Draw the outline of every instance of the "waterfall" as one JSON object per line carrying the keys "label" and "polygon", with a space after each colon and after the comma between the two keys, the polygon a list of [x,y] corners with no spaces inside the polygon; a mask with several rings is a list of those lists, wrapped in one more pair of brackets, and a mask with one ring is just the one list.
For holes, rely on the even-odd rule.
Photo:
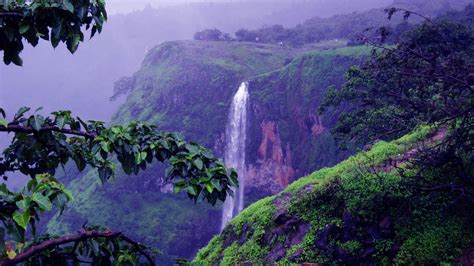
{"label": "waterfall", "polygon": [[239,177],[239,185],[238,192],[234,191],[234,198],[228,196],[223,207],[221,231],[233,217],[243,210],[244,204],[244,191],[245,185],[243,177],[245,173],[245,150],[247,121],[247,104],[249,96],[247,82],[243,82],[234,96],[229,113],[228,121],[226,127],[226,144],[224,161],[228,167],[232,167],[236,169]]}

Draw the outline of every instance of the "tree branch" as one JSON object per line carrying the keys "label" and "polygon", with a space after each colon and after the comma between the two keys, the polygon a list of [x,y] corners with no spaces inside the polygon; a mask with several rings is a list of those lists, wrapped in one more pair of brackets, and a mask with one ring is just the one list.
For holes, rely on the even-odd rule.
{"label": "tree branch", "polygon": [[127,237],[123,235],[120,236],[122,240],[134,246],[140,254],[141,254],[147,259],[150,264],[150,265],[154,266],[155,265],[154,260],[150,254],[144,250],[142,249],[142,245],[139,243],[135,241],[134,241]]}
{"label": "tree branch", "polygon": [[[39,132],[57,132],[66,134],[71,135],[81,136],[86,138],[93,139],[97,136],[94,134],[82,131],[73,130],[69,129],[62,129],[56,126],[47,126],[40,129]],[[0,132],[6,132],[25,133],[29,134],[33,133],[38,132],[38,131],[31,127],[25,127],[18,125],[10,124],[6,127],[0,127]]]}
{"label": "tree branch", "polygon": [[6,266],[15,265],[22,262],[26,261],[30,259],[36,255],[44,251],[52,248],[58,246],[70,243],[75,243],[83,241],[90,239],[99,238],[121,238],[121,239],[137,248],[137,251],[145,257],[152,266],[156,265],[151,255],[142,249],[142,245],[126,237],[120,233],[116,233],[109,231],[100,232],[98,231],[82,231],[78,233],[73,235],[44,241],[36,245],[31,246],[23,252],[17,255],[14,259],[0,260],[0,266]]}
{"label": "tree branch", "polygon": [[24,15],[20,13],[16,12],[0,12],[0,17],[5,16],[12,16],[23,17]]}

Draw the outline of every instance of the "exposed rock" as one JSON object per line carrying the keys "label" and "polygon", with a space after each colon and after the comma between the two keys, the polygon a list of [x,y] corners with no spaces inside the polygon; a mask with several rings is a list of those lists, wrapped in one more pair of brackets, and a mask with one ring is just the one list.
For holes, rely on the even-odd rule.
{"label": "exposed rock", "polygon": [[317,137],[323,133],[326,129],[325,128],[322,124],[321,117],[318,115],[311,115],[310,118],[314,121],[312,127],[311,126],[311,131],[313,135],[313,136]]}
{"label": "exposed rock", "polygon": [[268,189],[271,194],[275,193],[287,186],[289,182],[294,176],[295,172],[292,166],[292,157],[290,144],[288,143],[284,146],[282,143],[275,122],[269,121],[263,121],[261,124],[261,129],[262,139],[258,151],[257,163],[249,165],[247,171],[246,182],[251,186]]}

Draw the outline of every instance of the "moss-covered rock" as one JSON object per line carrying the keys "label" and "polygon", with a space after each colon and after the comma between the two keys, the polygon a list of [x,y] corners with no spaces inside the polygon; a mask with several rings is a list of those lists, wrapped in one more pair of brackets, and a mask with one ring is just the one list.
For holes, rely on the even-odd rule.
{"label": "moss-covered rock", "polygon": [[423,126],[413,133],[393,142],[379,142],[368,151],[359,153],[334,167],[322,169],[296,181],[279,194],[256,202],[237,216],[213,242],[198,253],[194,261],[196,265],[230,265],[242,262],[249,262],[257,265],[275,263],[283,265],[303,263],[307,262],[333,265],[346,264],[415,264],[419,265],[449,263],[457,256],[474,245],[474,230],[471,218],[451,205],[455,197],[451,192],[441,192],[431,193],[413,189],[413,183],[433,186],[444,176],[436,176],[432,179],[421,179],[412,174],[416,171],[405,164],[405,160],[424,145],[433,145],[439,130],[433,127]]}

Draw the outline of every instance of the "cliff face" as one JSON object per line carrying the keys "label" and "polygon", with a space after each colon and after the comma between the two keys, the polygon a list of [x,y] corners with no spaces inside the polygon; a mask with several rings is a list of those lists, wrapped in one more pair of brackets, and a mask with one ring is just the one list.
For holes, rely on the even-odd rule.
{"label": "cliff face", "polygon": [[474,245],[474,230],[471,219],[458,204],[456,208],[448,207],[455,197],[451,192],[430,193],[409,189],[413,182],[424,182],[426,186],[435,185],[439,180],[434,172],[434,180],[418,181],[414,169],[407,164],[407,159],[424,147],[435,144],[447,133],[443,130],[424,126],[411,134],[390,143],[380,142],[372,147],[369,151],[360,153],[331,168],[325,168],[298,180],[276,195],[261,200],[250,206],[230,222],[221,234],[213,238],[206,247],[200,250],[194,261],[198,265],[236,265],[241,263],[256,265],[322,265],[349,265],[356,264],[379,265],[393,264],[410,265],[431,265],[456,262],[471,264],[472,251],[460,254]]}
{"label": "cliff face", "polygon": [[[132,77],[124,78],[117,83],[117,93],[127,93],[127,99],[114,116],[113,123],[122,123],[133,120],[147,121],[155,124],[162,130],[182,132],[188,140],[195,141],[213,149],[218,156],[222,156],[225,145],[225,128],[232,97],[242,81],[249,81],[250,98],[246,180],[246,205],[280,190],[298,177],[324,166],[332,165],[345,158],[347,154],[339,152],[328,132],[337,113],[319,117],[316,111],[328,86],[341,83],[344,72],[368,53],[366,49],[357,47],[323,51],[306,51],[268,45],[240,43],[180,41],[165,43],[149,51],[140,70]],[[202,204],[197,206],[187,200],[185,196],[169,194],[163,181],[164,165],[155,165],[137,177],[128,177],[119,172],[114,182],[101,187],[93,171],[71,182],[70,186],[74,193],[81,194],[63,216],[55,217],[49,224],[50,231],[61,233],[73,231],[81,226],[87,218],[90,224],[105,224],[115,230],[125,232],[144,243],[156,247],[163,252],[159,261],[169,265],[175,257],[191,258],[199,248],[205,245],[213,234],[218,233],[221,216],[220,206],[212,207]],[[111,210],[109,206],[120,206]]]}
{"label": "cliff face", "polygon": [[359,63],[368,53],[368,49],[363,47],[353,47],[333,50],[306,53],[296,58],[289,64],[277,71],[258,76],[250,81],[250,108],[249,135],[250,135],[248,148],[249,168],[247,174],[249,190],[267,191],[267,195],[277,193],[291,182],[300,177],[322,167],[333,165],[347,157],[348,153],[338,150],[329,132],[334,125],[339,111],[321,116],[316,113],[328,87],[332,85],[340,86],[343,81],[343,77],[348,68]]}

